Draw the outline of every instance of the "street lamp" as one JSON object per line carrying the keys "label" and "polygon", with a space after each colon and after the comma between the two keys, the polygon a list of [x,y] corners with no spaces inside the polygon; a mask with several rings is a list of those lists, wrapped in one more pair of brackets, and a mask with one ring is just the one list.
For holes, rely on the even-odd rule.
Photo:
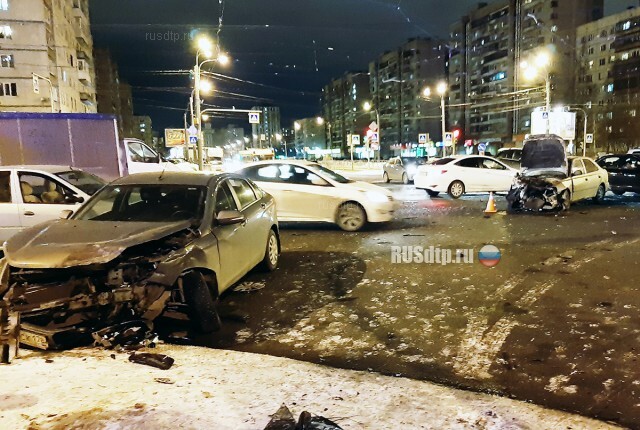
{"label": "street lamp", "polygon": [[[212,85],[207,81],[201,81],[201,77],[200,73],[203,65],[210,62],[217,62],[225,66],[229,61],[229,57],[219,51],[217,58],[213,58],[213,43],[207,36],[202,36],[197,39],[197,47],[196,60],[194,68],[195,115],[198,141],[198,164],[201,171],[204,169],[204,145],[202,132],[201,103],[201,91],[207,92],[212,89]],[[200,63],[200,55],[203,54],[207,59]]]}
{"label": "street lamp", "polygon": [[[528,61],[523,61],[520,65],[524,72],[524,78],[530,81],[534,80],[542,71],[545,83],[545,110],[548,114],[551,110],[551,100],[550,96],[551,90],[551,86],[549,68],[551,62],[549,54],[545,51],[540,51],[533,59],[532,64]],[[549,122],[547,119],[546,132],[549,133]]]}
{"label": "street lamp", "polygon": [[[446,131],[446,127],[445,120],[446,120],[445,113],[445,100],[444,96],[447,90],[447,86],[446,82],[439,82],[436,87],[436,93],[440,96],[441,102],[441,130],[442,136],[443,148],[445,148],[444,143]],[[429,87],[425,87],[423,91],[423,96],[428,99],[431,95],[431,90]],[[452,154],[456,155],[455,154],[455,141],[452,141]]]}

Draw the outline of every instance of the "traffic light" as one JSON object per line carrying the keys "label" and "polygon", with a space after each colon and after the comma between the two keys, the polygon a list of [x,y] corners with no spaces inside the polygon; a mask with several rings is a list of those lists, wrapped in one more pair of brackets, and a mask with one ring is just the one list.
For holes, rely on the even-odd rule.
{"label": "traffic light", "polygon": [[453,135],[454,139],[458,140],[459,137],[461,133],[460,129],[454,129],[453,131]]}

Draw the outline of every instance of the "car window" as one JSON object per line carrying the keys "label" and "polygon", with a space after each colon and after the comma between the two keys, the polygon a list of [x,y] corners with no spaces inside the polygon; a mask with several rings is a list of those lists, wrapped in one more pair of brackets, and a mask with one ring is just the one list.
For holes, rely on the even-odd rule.
{"label": "car window", "polygon": [[330,185],[329,183],[316,174],[305,168],[300,166],[288,165],[280,165],[280,179],[287,183],[301,185],[307,185],[326,186]]}
{"label": "car window", "polygon": [[128,147],[131,153],[131,160],[135,162],[144,162],[144,155],[143,150],[140,144],[136,142],[128,142]]}
{"label": "car window", "polygon": [[30,173],[18,172],[23,202],[26,203],[61,204],[70,204],[65,201],[66,197],[73,196],[74,193],[67,187],[50,177],[34,173]]}
{"label": "car window", "polygon": [[237,205],[231,192],[226,181],[225,180],[218,188],[216,192],[215,199],[215,213],[217,214],[222,211],[227,210],[238,210]]}
{"label": "car window", "polygon": [[158,163],[159,161],[158,155],[152,150],[147,146],[143,144],[139,144],[142,149],[143,154],[144,158],[144,162],[149,163]]}
{"label": "car window", "polygon": [[431,164],[435,165],[444,165],[449,163],[455,160],[454,158],[448,157],[447,158],[443,158],[435,161]]}
{"label": "car window", "polygon": [[256,181],[269,182],[276,182],[280,181],[279,168],[277,165],[269,164],[271,165],[264,165],[249,167],[241,171],[240,174],[248,178]]}
{"label": "car window", "polygon": [[617,156],[607,156],[598,160],[598,164],[604,168],[614,168],[618,167],[618,163],[621,159],[621,157]]}
{"label": "car window", "polygon": [[12,203],[11,192],[11,184],[10,180],[11,172],[7,171],[3,171],[5,172],[0,172],[0,203]]}
{"label": "car window", "polygon": [[73,171],[61,172],[55,174],[57,176],[86,193],[92,195],[106,184],[102,179],[94,175],[82,171],[74,170]]}
{"label": "car window", "polygon": [[482,159],[480,166],[483,168],[497,170],[504,170],[507,168],[506,167],[499,163],[493,160],[489,159]]}
{"label": "car window", "polygon": [[620,160],[620,168],[627,170],[632,170],[640,168],[640,161],[637,157],[627,156]]}
{"label": "car window", "polygon": [[596,164],[592,161],[588,159],[584,159],[582,160],[585,166],[586,172],[587,173],[593,173],[598,171],[599,170]]}
{"label": "car window", "polygon": [[254,192],[251,186],[245,180],[241,179],[232,178],[227,181],[233,190],[243,210],[245,208],[257,200],[257,197]]}
{"label": "car window", "polygon": [[473,168],[477,168],[480,167],[479,163],[479,159],[475,157],[471,157],[473,158],[466,158],[458,161],[457,165],[461,167]]}
{"label": "car window", "polygon": [[572,176],[578,174],[583,174],[585,173],[585,169],[583,164],[581,160],[577,159],[572,160],[571,174]]}

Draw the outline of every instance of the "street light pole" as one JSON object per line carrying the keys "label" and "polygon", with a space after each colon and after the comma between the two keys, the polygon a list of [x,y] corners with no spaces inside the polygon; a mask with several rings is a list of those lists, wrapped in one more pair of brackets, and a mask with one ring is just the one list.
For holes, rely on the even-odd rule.
{"label": "street light pole", "polygon": [[196,56],[196,63],[194,67],[195,85],[195,118],[197,130],[197,136],[198,140],[197,145],[197,151],[198,167],[200,171],[204,171],[204,162],[203,158],[204,146],[202,137],[201,116],[200,75],[199,50]]}
{"label": "street light pole", "polygon": [[[444,94],[441,94],[441,130],[442,134],[443,148],[447,148],[444,144],[445,140],[446,129],[445,120],[445,105]],[[452,142],[453,145],[452,150],[453,150],[452,155],[456,154],[455,153],[455,143]]]}
{"label": "street light pole", "polygon": [[583,156],[586,156],[586,147],[587,143],[586,141],[587,131],[587,127],[588,115],[585,109],[575,107],[577,108],[568,108],[571,110],[577,110],[581,111],[584,117],[583,132]]}
{"label": "street light pole", "polygon": [[378,107],[376,105],[376,120],[378,131],[378,137],[377,141],[378,149],[378,161],[382,160],[381,159],[381,148],[382,150],[381,143],[381,131],[380,116]]}

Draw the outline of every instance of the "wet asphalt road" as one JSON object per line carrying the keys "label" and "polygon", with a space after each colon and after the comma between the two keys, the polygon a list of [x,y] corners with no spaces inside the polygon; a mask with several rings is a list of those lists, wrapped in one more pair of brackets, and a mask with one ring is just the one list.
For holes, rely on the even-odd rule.
{"label": "wet asphalt road", "polygon": [[[638,363],[640,348],[640,197],[628,194],[620,198],[609,193],[603,206],[585,202],[572,206],[570,212],[557,215],[506,215],[504,197],[497,196],[498,214],[484,217],[487,195],[467,196],[455,201],[446,196],[431,199],[411,185],[379,184],[392,190],[402,204],[394,222],[347,234],[332,226],[320,224],[281,225],[282,251],[280,267],[274,274],[250,273],[237,288],[251,291],[228,291],[220,302],[224,328],[215,335],[191,339],[196,344],[289,357],[344,368],[365,369],[500,394],[640,428],[640,370]],[[449,249],[474,249],[473,264],[391,263],[391,246],[431,246]],[[489,269],[478,262],[477,251],[486,243],[499,247],[503,257],[497,266]]]}

